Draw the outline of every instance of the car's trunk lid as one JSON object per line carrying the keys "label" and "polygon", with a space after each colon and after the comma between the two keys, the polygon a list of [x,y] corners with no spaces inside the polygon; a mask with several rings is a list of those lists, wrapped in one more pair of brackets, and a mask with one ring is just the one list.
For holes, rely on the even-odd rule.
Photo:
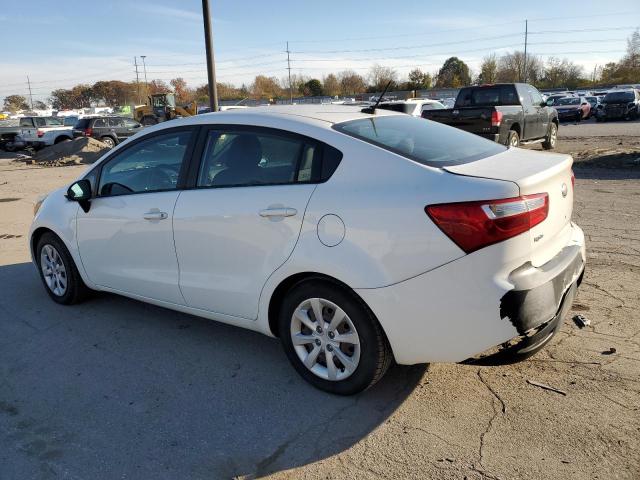
{"label": "car's trunk lid", "polygon": [[549,210],[547,218],[541,223],[529,230],[531,249],[531,261],[534,266],[542,265],[555,256],[568,242],[571,232],[570,223],[573,205],[572,173],[571,168],[573,161],[570,155],[533,152],[518,148],[511,148],[502,153],[466,164],[443,167],[447,171],[460,175],[509,181],[516,183],[520,190],[520,195],[528,195],[540,193],[547,193],[549,197]]}

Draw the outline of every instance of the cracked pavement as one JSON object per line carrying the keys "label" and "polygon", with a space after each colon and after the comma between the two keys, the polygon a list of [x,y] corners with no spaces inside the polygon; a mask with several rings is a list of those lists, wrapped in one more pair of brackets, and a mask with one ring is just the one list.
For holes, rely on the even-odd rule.
{"label": "cracked pavement", "polygon": [[[640,478],[640,282],[640,170],[577,167],[575,218],[587,234],[588,262],[585,278],[569,316],[581,313],[591,320],[591,326],[580,329],[568,318],[548,348],[525,362],[507,366],[447,365],[394,367],[378,385],[357,397],[345,398],[326,395],[305,384],[290,367],[277,341],[254,333],[110,295],[100,295],[72,309],[53,304],[46,295],[29,260],[25,239],[35,196],[77,176],[83,167],[35,168],[0,160],[0,198],[19,198],[0,204],[0,457],[0,478],[41,479],[58,478],[329,479],[355,478],[424,479],[531,479]],[[528,384],[527,379],[566,391],[566,396]]]}

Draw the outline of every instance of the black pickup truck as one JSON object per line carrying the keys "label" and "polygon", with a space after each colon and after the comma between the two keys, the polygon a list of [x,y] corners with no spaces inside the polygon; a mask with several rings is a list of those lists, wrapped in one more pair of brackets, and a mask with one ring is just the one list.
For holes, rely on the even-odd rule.
{"label": "black pickup truck", "polygon": [[533,143],[542,143],[543,149],[554,149],[557,141],[558,123],[558,114],[554,108],[547,106],[538,90],[531,85],[520,83],[507,83],[465,87],[460,90],[453,109],[426,110],[422,113],[422,117],[452,126],[503,144],[511,146]]}

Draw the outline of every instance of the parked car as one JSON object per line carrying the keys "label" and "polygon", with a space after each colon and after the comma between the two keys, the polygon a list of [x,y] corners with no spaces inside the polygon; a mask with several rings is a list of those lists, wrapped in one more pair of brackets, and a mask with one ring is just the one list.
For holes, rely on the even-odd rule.
{"label": "parked car", "polygon": [[591,107],[588,101],[583,97],[566,97],[556,101],[553,106],[557,110],[559,119],[561,121],[572,121],[579,122],[584,119],[588,119],[591,112]]}
{"label": "parked car", "polygon": [[0,148],[11,150],[28,147],[39,148],[61,142],[66,140],[70,140],[73,136],[72,129],[62,123],[61,119],[54,117],[25,116],[15,120],[5,120],[3,124],[5,126],[0,126]]}
{"label": "parked car", "polygon": [[572,157],[510,148],[444,125],[381,109],[368,114],[353,106],[309,105],[240,110],[184,118],[151,127],[139,136],[112,149],[70,186],[52,192],[37,205],[29,236],[32,256],[46,290],[55,303],[70,304],[80,301],[88,289],[106,291],[279,337],[294,368],[314,386],[337,394],[354,394],[380,380],[393,359],[400,364],[462,361],[500,345],[498,357],[521,361],[543,347],[560,327],[582,277],[586,257],[583,231],[571,221],[573,198]]}
{"label": "parked car", "polygon": [[573,97],[575,95],[564,92],[562,93],[557,93],[550,95],[545,99],[545,103],[549,106],[555,106],[557,101],[561,99],[569,97]]}
{"label": "parked car", "polygon": [[390,110],[415,116],[420,117],[423,111],[427,110],[442,109],[446,108],[441,103],[435,100],[425,99],[409,99],[409,100],[390,102],[384,102],[378,105],[380,109]]}
{"label": "parked car", "polygon": [[142,128],[142,125],[136,121],[129,118],[113,116],[97,116],[99,117],[81,118],[76,124],[73,131],[74,137],[92,137],[105,143],[108,147],[112,148],[136,133]]}
{"label": "parked car", "polygon": [[602,101],[602,107],[597,118],[598,121],[604,121],[612,119],[634,119],[640,117],[640,91],[633,89],[628,90],[622,90],[612,91],[607,94]]}
{"label": "parked car", "polygon": [[596,111],[600,105],[600,98],[596,96],[586,96],[585,98],[590,105],[591,109],[591,115],[595,116]]}
{"label": "parked car", "polygon": [[507,83],[467,87],[460,90],[453,109],[423,111],[422,117],[456,127],[506,145],[517,146],[521,143],[541,142],[544,149],[554,149],[557,141],[558,115],[554,109],[546,105],[537,89],[531,85],[518,83]]}

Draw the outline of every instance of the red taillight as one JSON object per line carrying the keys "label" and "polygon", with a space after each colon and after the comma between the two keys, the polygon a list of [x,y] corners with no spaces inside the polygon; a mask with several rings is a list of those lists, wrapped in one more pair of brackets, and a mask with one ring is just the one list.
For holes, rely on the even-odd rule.
{"label": "red taillight", "polygon": [[88,137],[91,136],[92,136],[92,128],[85,128],[84,131],[84,135]]}
{"label": "red taillight", "polygon": [[508,239],[527,231],[547,218],[549,207],[549,197],[546,193],[503,199],[432,205],[425,207],[425,211],[439,228],[466,253],[470,253],[479,249]]}
{"label": "red taillight", "polygon": [[37,130],[37,137],[40,138],[44,136],[45,132],[41,130]]}
{"label": "red taillight", "polygon": [[499,111],[494,110],[492,113],[491,118],[491,125],[494,127],[500,126],[501,122],[503,118],[503,113]]}
{"label": "red taillight", "polygon": [[575,189],[575,175],[572,169],[571,172],[571,177],[572,189]]}

